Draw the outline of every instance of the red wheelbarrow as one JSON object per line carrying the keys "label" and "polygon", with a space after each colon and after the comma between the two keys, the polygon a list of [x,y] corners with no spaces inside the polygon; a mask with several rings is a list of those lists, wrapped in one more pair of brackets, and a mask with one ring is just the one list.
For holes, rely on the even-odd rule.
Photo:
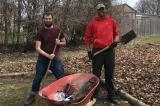
{"label": "red wheelbarrow", "polygon": [[[100,81],[99,82],[99,78],[92,74],[84,73],[76,73],[78,74],[74,74],[66,76],[56,81],[39,91],[39,96],[45,100],[47,102],[48,106],[85,106],[90,100],[94,92]],[[77,89],[75,90],[79,90],[81,86],[91,79],[91,78],[95,78],[97,80],[93,83],[95,83],[93,87],[89,91],[83,99],[77,102],[69,104],[65,104],[60,102],[56,102],[58,101],[54,99],[53,95],[60,91],[63,91],[67,84],[73,82]]]}

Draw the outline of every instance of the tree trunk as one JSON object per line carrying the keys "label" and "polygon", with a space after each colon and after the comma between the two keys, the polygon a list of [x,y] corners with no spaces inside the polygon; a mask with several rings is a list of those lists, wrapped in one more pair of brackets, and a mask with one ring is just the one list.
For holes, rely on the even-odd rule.
{"label": "tree trunk", "polygon": [[127,101],[134,106],[150,106],[137,99],[132,96],[126,92],[122,90],[118,90],[118,93],[121,98]]}
{"label": "tree trunk", "polygon": [[[21,4],[22,6],[22,1],[20,0],[18,0],[18,13],[17,26],[17,40],[16,45],[18,46],[20,42],[19,43],[20,38],[20,34],[21,20],[21,12],[22,8]],[[17,48],[17,47],[16,46],[16,48]]]}
{"label": "tree trunk", "polygon": [[5,47],[7,45],[8,37],[8,24],[7,11],[7,1],[5,1],[4,4],[4,14],[5,28],[5,32],[4,45]]}

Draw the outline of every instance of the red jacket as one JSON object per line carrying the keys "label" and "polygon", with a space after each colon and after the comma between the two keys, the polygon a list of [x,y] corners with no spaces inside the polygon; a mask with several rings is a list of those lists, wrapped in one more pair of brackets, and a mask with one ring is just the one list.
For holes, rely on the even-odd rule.
{"label": "red jacket", "polygon": [[96,48],[103,48],[113,43],[115,38],[115,37],[120,35],[119,30],[116,25],[116,24],[115,20],[106,16],[103,20],[99,20],[99,17],[97,16],[88,24],[85,34],[85,42],[86,46],[88,46],[93,43],[93,47]]}

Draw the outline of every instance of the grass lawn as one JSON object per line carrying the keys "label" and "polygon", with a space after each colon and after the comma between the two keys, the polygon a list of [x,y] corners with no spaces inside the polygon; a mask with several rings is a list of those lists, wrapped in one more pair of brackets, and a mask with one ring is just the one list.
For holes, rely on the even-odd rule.
{"label": "grass lawn", "polygon": [[[28,96],[30,92],[31,86],[32,78],[0,78],[1,82],[0,83],[0,106],[24,106],[25,101]],[[108,103],[104,103],[104,101],[97,101],[95,105],[93,106],[129,106],[128,104],[122,103],[122,105],[116,105]],[[37,100],[39,101],[32,105],[33,106],[47,106],[46,102],[44,100],[40,99]],[[52,77],[51,79],[49,76],[49,78],[45,80],[44,86],[48,85],[48,84],[53,82],[54,81]]]}
{"label": "grass lawn", "polygon": [[[32,78],[0,78],[1,82],[0,83],[0,106],[24,106],[25,101],[28,96],[30,92],[31,86]],[[41,99],[39,99],[38,102],[37,102],[31,106],[47,106],[46,102]],[[49,83],[52,83],[53,79],[50,78],[45,81],[45,85],[44,86]],[[100,106],[104,106],[102,105],[97,105]]]}
{"label": "grass lawn", "polygon": [[[11,78],[7,79],[2,79],[1,77],[0,81],[1,79],[0,86],[1,86],[0,89],[0,106],[24,106],[25,101],[30,92],[32,79],[22,79],[18,78],[14,79],[16,78],[12,79]],[[36,104],[38,105],[32,105],[35,106],[45,106],[44,102],[40,101],[41,102]]]}
{"label": "grass lawn", "polygon": [[156,44],[160,44],[160,35],[155,35],[151,36],[145,36],[141,37],[141,41],[143,41],[145,43],[151,43]]}

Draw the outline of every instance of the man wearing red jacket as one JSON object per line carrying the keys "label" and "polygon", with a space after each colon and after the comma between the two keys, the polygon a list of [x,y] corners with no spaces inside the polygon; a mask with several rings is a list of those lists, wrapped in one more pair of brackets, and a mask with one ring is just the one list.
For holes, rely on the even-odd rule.
{"label": "man wearing red jacket", "polygon": [[[116,25],[116,21],[113,19],[105,15],[105,6],[102,4],[98,4],[96,8],[97,8],[97,16],[95,16],[93,20],[89,23],[86,29],[85,36],[85,44],[87,48],[89,55],[91,52],[91,46],[93,46],[92,53],[92,54],[106,47],[111,45],[113,42],[117,42],[119,39],[119,34],[120,36],[119,30]],[[117,102],[118,97],[116,95],[113,80],[114,82],[114,78],[115,56],[115,52],[114,48],[111,48],[97,55],[92,58],[92,62],[93,74],[100,78],[101,74],[102,67],[104,64],[105,72],[105,83],[108,93],[107,99],[108,98],[111,102],[117,103],[118,101]],[[98,97],[98,94],[99,88],[98,86],[93,96],[94,97]]]}

